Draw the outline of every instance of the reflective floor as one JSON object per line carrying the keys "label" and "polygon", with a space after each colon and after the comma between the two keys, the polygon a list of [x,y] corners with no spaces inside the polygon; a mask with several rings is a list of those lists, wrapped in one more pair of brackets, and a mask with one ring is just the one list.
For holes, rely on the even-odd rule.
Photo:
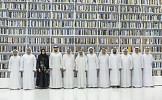
{"label": "reflective floor", "polygon": [[32,90],[16,90],[0,89],[0,100],[162,100],[162,87],[156,87],[152,88],[123,88],[115,89],[111,88],[105,89],[97,88],[99,89],[48,89],[38,90],[40,89]]}

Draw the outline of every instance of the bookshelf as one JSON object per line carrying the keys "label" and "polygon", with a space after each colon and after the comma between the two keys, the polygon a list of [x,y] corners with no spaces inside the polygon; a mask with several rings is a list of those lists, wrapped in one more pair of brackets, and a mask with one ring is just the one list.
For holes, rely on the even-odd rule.
{"label": "bookshelf", "polygon": [[[44,47],[47,51],[48,56],[52,50],[53,46],[58,45],[62,53],[66,53],[66,49],[70,47],[75,55],[77,54],[77,50],[81,48],[87,53],[88,47],[94,47],[97,54],[98,54],[102,47],[107,47],[109,54],[112,47],[118,47],[119,51],[121,52],[123,48],[127,47],[131,53],[133,47],[139,46],[143,53],[145,47],[150,47],[152,51],[151,52],[156,61],[154,65],[154,70],[162,69],[162,17],[162,0],[0,0],[0,58],[0,65],[1,70],[7,69],[7,62],[11,54],[10,52],[13,48],[17,48],[22,56],[25,52],[25,47],[32,47],[33,52],[36,56],[40,53],[40,49]],[[9,76],[4,72],[0,72],[6,74],[5,77]]]}

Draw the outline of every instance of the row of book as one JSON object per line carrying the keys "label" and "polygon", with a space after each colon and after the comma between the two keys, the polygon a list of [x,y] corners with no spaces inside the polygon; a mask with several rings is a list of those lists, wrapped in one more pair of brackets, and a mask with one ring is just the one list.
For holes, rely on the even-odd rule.
{"label": "row of book", "polygon": [[116,4],[120,2],[122,4],[143,4],[154,5],[158,5],[162,4],[162,1],[160,0],[132,0],[134,1],[130,0],[74,0],[76,1],[72,0],[3,0],[1,1],[8,2],[10,1],[15,2],[21,2],[19,1],[24,2],[30,2],[28,3],[33,2],[39,2],[37,3],[41,2],[39,3],[44,2],[48,2],[46,3],[55,2],[59,2],[57,3],[65,2],[69,2],[84,3],[105,3],[112,4]]}
{"label": "row of book", "polygon": [[74,29],[76,28],[68,29],[48,29],[50,28],[46,29],[36,29],[38,28],[34,29],[30,28],[29,29],[23,28],[25,29],[18,27],[14,27],[16,28],[0,28],[0,32],[1,34],[12,35],[50,35],[48,36],[56,35],[54,36],[61,35],[68,35],[66,36],[71,35],[97,35],[95,36],[105,35],[110,36],[108,35],[117,36],[141,36],[142,39],[142,36],[152,36],[153,39],[155,35],[156,36],[162,36],[162,31],[158,30],[144,30],[140,29],[136,30],[119,30],[115,29],[111,30],[113,29],[108,30],[110,29],[106,29],[104,30],[99,28],[93,29]]}
{"label": "row of book", "polygon": [[6,7],[7,7],[9,11],[16,10],[14,9],[25,12],[26,11],[35,11],[35,10],[43,12],[44,11],[48,12],[53,11],[75,11],[73,10],[78,11],[98,11],[115,12],[117,13],[122,12],[120,13],[125,12],[133,12],[140,13],[138,12],[145,13],[145,12],[152,13],[160,13],[161,11],[161,6],[154,6],[148,5],[130,6],[128,5],[126,6],[119,3],[118,4],[120,5],[114,5],[110,6],[103,4],[99,4],[95,3],[86,5],[86,3],[81,4],[69,3],[71,4],[67,3],[48,3],[50,4],[46,3],[30,3],[32,4],[25,3],[21,4],[17,3],[12,3],[13,2],[9,3],[4,3],[2,4],[1,2],[0,8],[2,8],[6,9]]}
{"label": "row of book", "polygon": [[7,13],[6,11],[0,11],[0,17],[8,18],[10,20],[16,20],[12,18],[23,19],[21,18],[26,19],[33,19],[33,20],[37,18],[38,19],[61,19],[59,20],[72,18],[75,19],[88,19],[86,20],[94,19],[95,17],[96,21],[98,19],[110,19],[109,21],[116,19],[117,20],[119,19],[119,15],[121,20],[123,19],[123,20],[127,19],[128,20],[151,20],[155,21],[158,20],[162,20],[162,17],[160,13],[155,13],[152,15],[147,15],[147,13],[136,14],[134,13],[135,14],[122,13],[124,14],[120,13],[111,13],[105,12],[107,13],[97,12],[90,13],[86,12],[58,12],[59,13],[53,12],[54,13],[48,12],[27,12],[29,13],[25,12],[11,12]]}
{"label": "row of book", "polygon": [[29,20],[27,24],[27,21],[0,21],[0,25],[10,27],[24,27],[28,28],[33,27],[37,28],[42,27],[53,28],[57,29],[57,27],[64,27],[67,31],[69,27],[70,29],[79,28],[108,28],[108,29],[112,28],[116,28],[120,29],[124,28],[141,29],[161,29],[162,27],[162,23],[150,22],[138,22],[140,23],[132,22],[112,22],[98,21],[94,20],[96,21],[74,21],[76,22],[72,21],[52,21],[52,24],[51,26],[50,23],[51,21],[33,21]]}
{"label": "row of book", "polygon": [[[28,12],[28,18],[26,19],[47,19],[45,20],[51,19],[52,15],[51,17],[51,12]],[[21,17],[20,16],[20,18],[21,18]]]}
{"label": "row of book", "polygon": [[[120,22],[121,28],[123,27],[132,28],[132,27],[137,28],[141,27],[142,28],[160,28],[162,27],[162,23],[153,21],[145,21],[147,20],[143,21],[131,21],[133,22],[129,21],[128,22],[124,21],[113,21],[106,20],[108,21],[102,20],[89,20],[91,19],[87,20],[75,20],[75,19],[70,21],[66,20],[59,21],[55,20],[51,21],[52,20],[40,20],[42,21],[34,20],[20,20],[16,19],[18,20],[0,20],[0,25],[3,26],[7,26],[22,27],[26,27],[24,26],[29,27],[27,26],[28,24],[30,28],[31,26],[40,27],[50,27],[50,22],[52,23],[52,27],[58,26],[61,27],[71,26],[74,27],[74,26],[77,27],[106,27],[110,28],[115,26],[119,26],[119,22]],[[162,22],[162,19],[161,20]]]}
{"label": "row of book", "polygon": [[[81,12],[80,14],[80,12],[74,13],[54,13],[52,14],[53,16],[52,15],[51,17],[51,13],[35,13],[37,12],[28,13],[28,17],[27,19],[26,13],[20,12],[14,13],[16,12],[11,12],[10,14],[9,12],[8,20],[28,20],[26,19],[31,20],[36,20],[40,19],[47,20],[64,20],[75,19],[72,21],[76,20],[80,20],[80,21],[84,20],[91,21],[91,19],[99,20],[102,19],[107,19],[107,21],[111,22],[115,20],[119,20],[119,14],[112,14],[114,13],[108,14],[98,14],[97,12],[95,13],[85,13]],[[121,21],[125,20],[136,21],[155,21],[159,20],[162,21],[162,15],[142,15],[130,14],[132,15],[126,14],[120,14],[120,19]],[[4,15],[1,13],[0,12],[0,17],[4,17],[4,19],[6,15]]]}

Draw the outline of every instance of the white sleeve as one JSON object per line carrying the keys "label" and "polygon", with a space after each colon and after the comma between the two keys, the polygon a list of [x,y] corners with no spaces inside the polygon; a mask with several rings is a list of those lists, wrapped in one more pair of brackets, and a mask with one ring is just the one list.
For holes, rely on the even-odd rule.
{"label": "white sleeve", "polygon": [[121,55],[119,55],[119,68],[122,68],[121,63]]}
{"label": "white sleeve", "polygon": [[8,71],[11,71],[12,59],[12,58],[11,56],[9,60]]}
{"label": "white sleeve", "polygon": [[33,70],[36,71],[36,58],[33,54]]}
{"label": "white sleeve", "polygon": [[98,56],[98,68],[100,68],[100,56]]}
{"label": "white sleeve", "polygon": [[110,70],[112,67],[111,62],[111,58],[110,60],[111,56],[110,54],[109,59],[109,66]]}
{"label": "white sleeve", "polygon": [[89,67],[88,64],[88,54],[87,56],[87,71]]}
{"label": "white sleeve", "polygon": [[76,70],[78,70],[78,55],[75,60]]}
{"label": "white sleeve", "polygon": [[24,69],[24,57],[23,55],[20,59],[21,64],[20,67],[20,71],[23,71]]}
{"label": "white sleeve", "polygon": [[109,69],[109,55],[107,58],[107,66]]}
{"label": "white sleeve", "polygon": [[133,67],[132,64],[133,66],[132,61],[132,56],[130,54],[130,69],[133,69]]}
{"label": "white sleeve", "polygon": [[63,69],[66,69],[65,64],[65,55],[63,55],[62,65],[63,63],[62,67],[63,65]]}
{"label": "white sleeve", "polygon": [[87,68],[85,68],[88,72],[88,63],[87,56],[85,56],[86,61],[85,59],[86,62],[86,66],[85,67]]}
{"label": "white sleeve", "polygon": [[99,68],[98,64],[98,60],[97,55],[95,55],[96,67]]}
{"label": "white sleeve", "polygon": [[63,68],[63,58],[61,52],[60,54],[60,65],[61,63],[60,68]]}
{"label": "white sleeve", "polygon": [[144,58],[142,54],[141,57],[141,68],[144,68]]}
{"label": "white sleeve", "polygon": [[131,64],[132,70],[134,67],[133,56],[132,54],[131,56]]}
{"label": "white sleeve", "polygon": [[52,68],[52,54],[50,54],[49,61],[49,68]]}
{"label": "white sleeve", "polygon": [[73,65],[73,69],[75,70],[75,62],[74,55],[72,55],[72,59],[73,63],[72,61]]}
{"label": "white sleeve", "polygon": [[123,67],[122,60],[122,54],[120,57],[121,62],[120,60],[121,69]]}

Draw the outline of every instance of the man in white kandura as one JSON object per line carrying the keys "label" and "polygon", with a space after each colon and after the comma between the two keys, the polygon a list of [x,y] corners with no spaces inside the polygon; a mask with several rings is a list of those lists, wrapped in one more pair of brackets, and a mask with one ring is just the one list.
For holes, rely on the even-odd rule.
{"label": "man in white kandura", "polygon": [[59,51],[58,47],[56,46],[55,45],[54,50],[50,55],[49,60],[49,66],[51,70],[50,75],[50,88],[57,88],[58,89],[63,87],[63,83],[61,82],[63,82],[62,77],[62,55]]}
{"label": "man in white kandura", "polygon": [[97,87],[97,70],[99,70],[98,64],[98,60],[97,56],[94,52],[94,50],[91,46],[88,50],[89,53],[87,55],[87,61],[88,65],[87,63],[88,67],[87,77],[88,79],[88,87]]}
{"label": "man in white kandura", "polygon": [[121,68],[122,66],[121,75],[121,87],[127,88],[125,87],[131,87],[131,76],[132,64],[132,60],[131,56],[128,52],[128,49],[125,48],[123,51],[123,54],[121,56]]}
{"label": "man in white kandura", "polygon": [[63,55],[63,63],[64,77],[64,88],[74,88],[74,56],[71,52],[71,49],[66,50],[68,51]]}
{"label": "man in white kandura", "polygon": [[109,61],[110,75],[110,84],[112,87],[116,87],[120,86],[120,75],[121,65],[121,61],[120,54],[118,54],[118,52],[117,48],[113,48],[111,51],[110,58],[109,56]]}
{"label": "man in white kandura", "polygon": [[148,87],[152,87],[153,85],[152,70],[152,64],[154,60],[153,59],[152,55],[150,53],[150,48],[146,48],[144,51],[143,58],[143,68],[144,66],[143,73],[143,86]]}
{"label": "man in white kandura", "polygon": [[107,50],[104,48],[103,47],[98,57],[99,67],[100,68],[99,73],[99,87],[106,88],[104,87],[109,87],[110,86],[109,81],[109,55],[107,54]]}
{"label": "man in white kandura", "polygon": [[132,86],[135,87],[142,87],[142,77],[143,63],[142,55],[139,51],[139,48],[137,47],[135,48],[134,48],[132,56],[132,69],[133,67],[132,76]]}
{"label": "man in white kandura", "polygon": [[21,69],[20,69],[23,73],[23,89],[28,90],[35,89],[34,72],[35,74],[36,70],[36,59],[34,55],[32,53],[30,48],[25,49],[27,50],[27,53],[22,56],[21,61]]}
{"label": "man in white kandura", "polygon": [[21,59],[19,55],[18,57],[18,52],[15,48],[15,50],[13,50],[12,54],[13,52],[13,56],[11,56],[9,61],[9,65],[8,68],[9,66],[8,70],[10,73],[10,82],[9,87],[11,90],[14,89],[12,90],[17,89],[21,89],[21,78],[20,67]]}
{"label": "man in white kandura", "polygon": [[86,79],[87,65],[87,58],[83,51],[84,50],[80,50],[78,54],[78,55],[75,60],[76,64],[77,78],[77,84],[78,88],[86,88]]}

